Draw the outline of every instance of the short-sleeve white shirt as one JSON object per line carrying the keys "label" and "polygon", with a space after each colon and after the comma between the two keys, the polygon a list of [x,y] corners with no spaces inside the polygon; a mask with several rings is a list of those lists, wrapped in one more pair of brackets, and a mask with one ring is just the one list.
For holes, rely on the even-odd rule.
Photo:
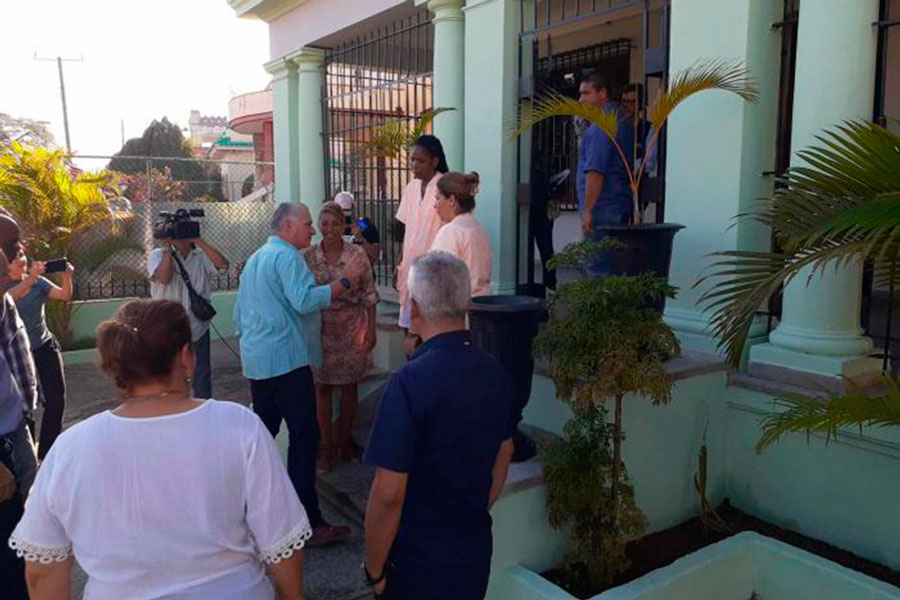
{"label": "short-sleeve white shirt", "polygon": [[[190,319],[192,332],[192,340],[196,341],[209,330],[209,323],[198,320],[190,310],[190,296],[180,274],[178,264],[173,262],[173,273],[170,282],[164,285],[155,280],[154,276],[168,250],[163,248],[156,248],[149,253],[147,261],[147,269],[150,280],[150,291],[152,299],[167,299],[181,303],[187,312]],[[205,253],[200,248],[193,248],[186,257],[179,257],[187,272],[195,291],[208,300],[211,298],[210,277],[217,273],[216,269]]]}
{"label": "short-sleeve white shirt", "polygon": [[62,433],[43,462],[20,521],[8,543],[29,561],[51,562],[73,554],[88,576],[84,600],[146,598],[271,600],[275,595],[264,571],[264,563],[274,563],[292,554],[312,534],[307,516],[293,488],[272,437],[254,413],[236,403],[209,400],[187,412],[151,418],[123,418],[108,411],[89,418]]}

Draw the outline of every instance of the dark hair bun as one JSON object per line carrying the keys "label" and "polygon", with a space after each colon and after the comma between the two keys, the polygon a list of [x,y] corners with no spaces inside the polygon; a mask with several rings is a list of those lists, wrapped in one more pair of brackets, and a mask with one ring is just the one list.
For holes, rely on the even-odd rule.
{"label": "dark hair bun", "polygon": [[128,390],[137,384],[170,376],[176,356],[187,345],[191,343],[191,326],[187,313],[180,303],[169,300],[150,300],[144,299],[125,302],[112,319],[102,322],[97,328],[97,346],[100,356],[99,367],[112,378],[119,389]]}

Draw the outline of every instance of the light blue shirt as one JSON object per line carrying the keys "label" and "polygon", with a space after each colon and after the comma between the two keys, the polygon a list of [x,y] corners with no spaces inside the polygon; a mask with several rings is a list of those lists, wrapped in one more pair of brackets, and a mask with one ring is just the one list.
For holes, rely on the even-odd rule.
{"label": "light blue shirt", "polygon": [[331,286],[317,286],[313,275],[298,250],[278,236],[270,236],[267,242],[251,256],[241,274],[238,296],[234,311],[235,333],[240,336],[240,344],[243,373],[248,379],[266,379],[283,375],[303,366],[317,366],[321,364],[321,311],[331,303]]}

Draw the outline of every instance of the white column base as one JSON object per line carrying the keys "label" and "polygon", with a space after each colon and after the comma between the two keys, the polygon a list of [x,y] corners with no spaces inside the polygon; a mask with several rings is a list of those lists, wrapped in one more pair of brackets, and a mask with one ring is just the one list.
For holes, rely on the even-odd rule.
{"label": "white column base", "polygon": [[882,360],[863,355],[825,355],[800,352],[769,343],[753,346],[749,353],[749,372],[751,376],[780,382],[816,390],[824,389],[828,391],[845,391],[851,382],[856,385],[867,386],[877,381],[881,374]]}

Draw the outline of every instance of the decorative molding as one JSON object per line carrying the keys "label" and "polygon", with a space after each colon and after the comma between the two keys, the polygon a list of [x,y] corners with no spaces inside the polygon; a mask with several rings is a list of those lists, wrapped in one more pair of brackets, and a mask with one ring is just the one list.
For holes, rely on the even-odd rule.
{"label": "decorative molding", "polygon": [[298,73],[321,72],[324,64],[325,55],[325,51],[319,48],[309,47],[305,47],[296,52],[285,56],[285,60],[293,63],[296,65]]}
{"label": "decorative molding", "polygon": [[463,9],[466,4],[465,0],[429,0],[427,3],[428,10],[434,14],[433,23],[438,24],[446,22],[464,22],[464,14]]}
{"label": "decorative molding", "polygon": [[227,0],[230,6],[240,18],[256,18],[270,23],[294,9],[310,1],[311,0]]}
{"label": "decorative molding", "polygon": [[273,76],[273,80],[278,80],[292,77],[296,77],[297,70],[297,66],[294,62],[282,57],[275,59],[264,64],[263,66],[267,72]]}

